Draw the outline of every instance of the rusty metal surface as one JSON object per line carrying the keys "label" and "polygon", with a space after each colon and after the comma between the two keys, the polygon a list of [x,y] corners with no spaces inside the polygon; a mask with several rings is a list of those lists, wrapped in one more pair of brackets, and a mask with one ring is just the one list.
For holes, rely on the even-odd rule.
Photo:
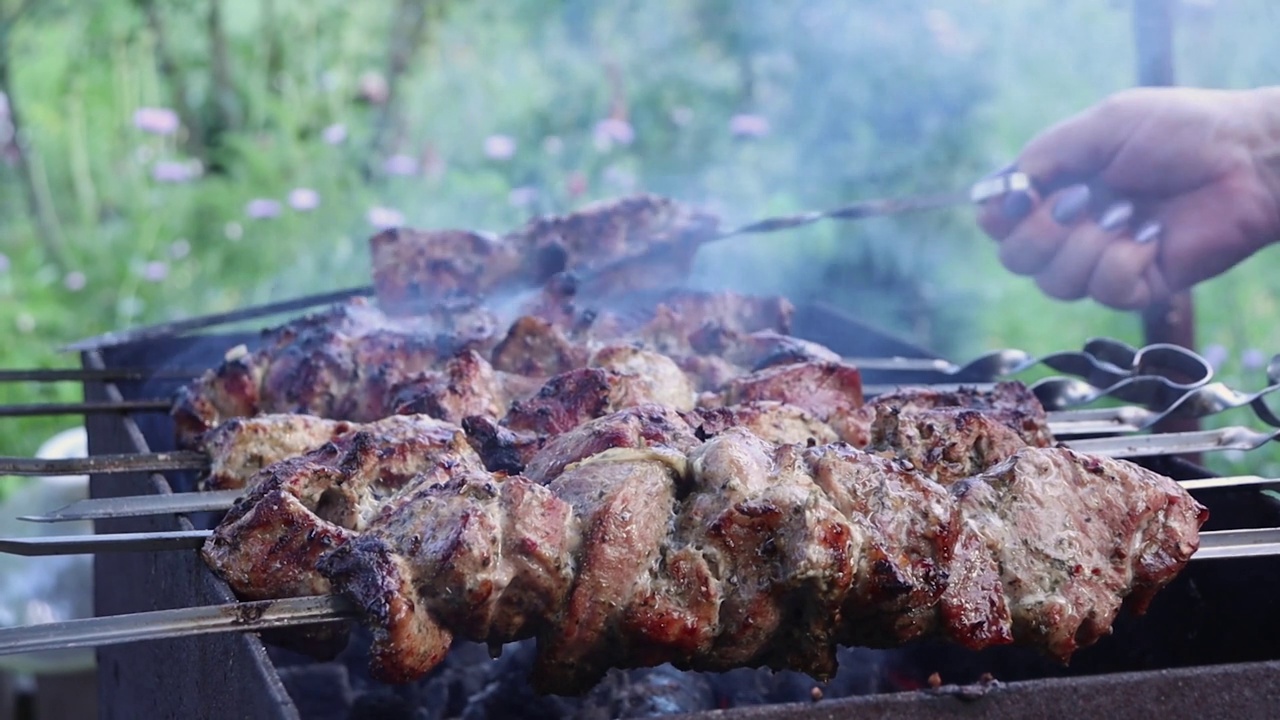
{"label": "rusty metal surface", "polygon": [[1138,673],[1126,673],[1080,678],[1028,681],[996,686],[941,687],[937,690],[850,698],[804,704],[761,706],[678,716],[687,720],[831,720],[843,719],[874,720],[1010,719],[1029,720],[1079,718],[1188,720],[1274,718],[1280,711],[1280,661],[1249,664],[1201,667]]}
{"label": "rusty metal surface", "polygon": [[[295,720],[299,716],[257,637],[246,633],[167,640],[102,648],[97,651],[99,716],[105,720],[134,720],[138,718],[182,718],[186,720],[219,720],[225,718],[262,718],[266,720]],[[95,613],[105,615],[234,601],[228,588],[214,578],[195,553],[154,552],[97,556],[94,563]],[[130,418],[101,415],[86,417],[90,453],[146,452],[150,450],[137,426]],[[166,482],[160,475],[133,473],[91,477],[90,490],[92,498],[170,491]],[[187,519],[170,515],[97,521],[97,532],[131,532],[189,530],[193,527]],[[121,399],[113,386],[93,382],[86,385],[87,400],[115,401]],[[99,355],[87,352],[82,358],[87,367],[102,367]]]}

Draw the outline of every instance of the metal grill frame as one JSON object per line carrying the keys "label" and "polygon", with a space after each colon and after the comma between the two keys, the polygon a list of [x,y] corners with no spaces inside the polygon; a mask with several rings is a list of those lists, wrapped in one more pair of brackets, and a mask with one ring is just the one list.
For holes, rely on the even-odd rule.
{"label": "metal grill frame", "polygon": [[[816,703],[746,707],[682,716],[694,720],[762,719],[815,720],[840,717],[879,718],[1055,718],[1069,715],[1146,718],[1157,712],[1168,718],[1271,717],[1280,705],[1280,660],[1015,682],[982,689],[970,687],[826,700]],[[186,720],[245,717],[273,720],[305,720],[261,640],[252,634],[222,634],[98,648],[98,713],[102,718],[177,717]],[[194,552],[99,554],[94,562],[95,614],[108,615],[235,601],[230,589],[214,576]],[[795,335],[821,342],[844,354],[931,357],[925,351],[855,322],[829,309],[813,306],[797,309]],[[139,352],[173,365],[215,337],[222,348],[256,341],[257,335],[220,335],[161,339],[82,352],[82,366],[96,369],[137,363],[136,358],[118,359]],[[144,427],[167,419],[98,414],[86,417],[90,454],[150,452],[171,449],[148,442]],[[180,479],[172,485],[160,474],[137,473],[90,477],[92,498],[190,490]],[[189,530],[195,528],[188,518],[161,516],[97,521],[99,533]],[[86,382],[85,400],[118,401],[144,392],[140,384]]]}

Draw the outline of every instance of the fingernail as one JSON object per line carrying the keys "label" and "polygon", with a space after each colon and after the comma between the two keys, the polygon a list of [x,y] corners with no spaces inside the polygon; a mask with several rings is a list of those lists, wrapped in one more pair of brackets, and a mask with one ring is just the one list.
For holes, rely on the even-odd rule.
{"label": "fingernail", "polygon": [[1072,186],[1062,191],[1059,200],[1055,203],[1051,214],[1055,222],[1061,225],[1069,225],[1079,219],[1087,207],[1091,194],[1090,189],[1084,184]]}
{"label": "fingernail", "polygon": [[1029,193],[1021,191],[1015,191],[1007,194],[1001,203],[1001,210],[1006,219],[1015,221],[1024,219],[1032,211],[1034,204],[1031,196]]}
{"label": "fingernail", "polygon": [[1125,225],[1132,217],[1134,209],[1132,203],[1125,201],[1111,205],[1103,214],[1099,220],[1099,226],[1106,231],[1113,231]]}
{"label": "fingernail", "polygon": [[1162,230],[1161,224],[1153,219],[1142,224],[1134,235],[1135,242],[1142,244],[1150,243],[1158,239]]}

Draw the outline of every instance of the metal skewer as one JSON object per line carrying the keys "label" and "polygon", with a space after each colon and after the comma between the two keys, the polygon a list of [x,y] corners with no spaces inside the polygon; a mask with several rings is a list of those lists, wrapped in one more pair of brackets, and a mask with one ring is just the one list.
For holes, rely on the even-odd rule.
{"label": "metal skewer", "polygon": [[257,631],[296,625],[337,622],[356,617],[355,608],[341,596],[313,596],[135,613],[0,629],[0,656],[50,650],[102,646],[122,643],[234,631]]}
{"label": "metal skewer", "polygon": [[69,368],[65,369],[22,369],[0,370],[0,382],[57,382],[72,381],[76,382],[95,381],[169,379],[183,380],[197,377],[206,371],[202,368],[109,368],[103,369],[81,368]]}
{"label": "metal skewer", "polygon": [[[0,656],[70,648],[98,646],[222,632],[249,632],[293,626],[344,621],[357,617],[357,609],[342,596],[312,596],[306,597],[237,603],[110,616],[0,629]],[[1200,532],[1200,547],[1190,560],[1197,561],[1280,555],[1280,528]]]}
{"label": "metal skewer", "polygon": [[16,457],[0,457],[0,474],[27,476],[53,476],[208,469],[211,460],[206,453],[190,451],[173,451],[156,453],[92,455],[84,458],[51,459]]}
{"label": "metal skewer", "polygon": [[43,403],[35,404],[9,405],[0,406],[0,417],[20,417],[66,415],[80,415],[92,413],[168,412],[172,406],[172,401],[165,399],[143,399],[106,402]]}
{"label": "metal skewer", "polygon": [[[1216,430],[1137,436],[1116,436],[1073,441],[1063,444],[1079,452],[1121,458],[1129,458],[1230,449],[1251,450],[1280,436],[1280,430],[1265,434],[1242,427],[1229,427]],[[242,492],[238,490],[215,491],[81,500],[47,514],[21,518],[32,522],[51,522],[227,510]],[[39,475],[113,473],[208,468],[208,456],[201,453],[180,451],[171,453],[95,456],[87,458],[52,460],[21,458],[0,458],[0,473]],[[1273,484],[1275,480],[1256,476],[1241,476],[1233,478],[1213,478],[1183,482],[1183,486],[1189,490],[1265,484]]]}
{"label": "metal skewer", "polygon": [[48,536],[13,538],[0,538],[0,553],[24,556],[73,555],[107,552],[130,552],[187,550],[200,548],[212,531],[202,530],[176,531],[59,536]]}

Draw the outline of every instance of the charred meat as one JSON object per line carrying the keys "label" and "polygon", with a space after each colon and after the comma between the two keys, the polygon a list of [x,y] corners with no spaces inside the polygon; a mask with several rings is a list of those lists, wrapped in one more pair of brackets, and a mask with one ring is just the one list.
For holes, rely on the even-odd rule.
{"label": "charred meat", "polygon": [[514,232],[499,236],[459,230],[425,231],[390,229],[370,239],[374,270],[374,284],[379,304],[394,315],[416,313],[443,300],[460,296],[472,297],[534,289],[565,272],[591,277],[591,295],[596,298],[624,291],[684,285],[695,252],[701,244],[717,235],[718,218],[667,198],[650,195],[640,195],[592,205],[567,215],[536,218]]}
{"label": "charred meat", "polygon": [[[586,325],[573,321],[564,326],[537,316],[523,316],[501,330],[495,318],[477,310],[453,317],[390,318],[360,299],[267,331],[264,345],[257,351],[234,350],[221,365],[179,391],[172,412],[183,447],[198,448],[203,435],[228,419],[272,413],[290,413],[367,423],[398,412],[427,413],[456,422],[470,415],[502,416],[514,400],[531,395],[550,377],[589,365],[604,367],[626,364],[618,349],[608,356],[598,354],[608,347],[631,344],[670,357],[688,379],[680,382],[673,368],[664,367],[654,387],[690,382],[697,391],[712,384],[679,358],[695,353],[693,337],[711,332],[735,339],[745,349],[737,354],[744,359],[795,342],[783,335],[790,323],[791,306],[783,300],[726,294],[668,293],[647,310],[627,313],[602,312]],[[745,373],[751,366],[730,365],[728,375]],[[636,365],[618,372],[637,375]]]}
{"label": "charred meat", "polygon": [[1031,644],[1062,660],[1106,634],[1122,604],[1140,611],[1194,553],[1206,511],[1173,481],[1126,462],[1081,455],[1067,449],[1024,446],[982,473],[940,482],[914,463],[841,444],[771,443],[743,427],[698,427],[672,409],[647,404],[586,422],[546,442],[519,476],[490,472],[456,439],[440,447],[414,478],[380,486],[364,446],[311,461],[315,470],[276,473],[239,504],[206,545],[205,558],[244,595],[263,597],[337,590],[355,601],[374,631],[373,672],[389,682],[416,678],[441,662],[455,636],[496,645],[533,636],[540,640],[535,682],[545,691],[575,694],[593,685],[609,668],[671,663],[683,669],[714,670],[748,666],[799,669],[821,678],[833,672],[837,644],[888,646],[925,636],[945,637],[972,648],[1011,643]]}

